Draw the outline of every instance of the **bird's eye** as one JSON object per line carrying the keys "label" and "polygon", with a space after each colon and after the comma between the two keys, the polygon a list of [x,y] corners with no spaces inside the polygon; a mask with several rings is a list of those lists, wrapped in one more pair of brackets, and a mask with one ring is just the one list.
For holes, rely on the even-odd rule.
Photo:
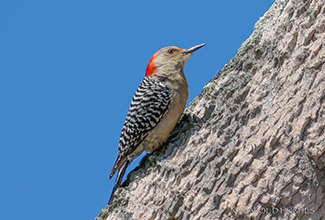
{"label": "bird's eye", "polygon": [[169,55],[170,54],[173,54],[175,52],[172,50],[168,50]]}

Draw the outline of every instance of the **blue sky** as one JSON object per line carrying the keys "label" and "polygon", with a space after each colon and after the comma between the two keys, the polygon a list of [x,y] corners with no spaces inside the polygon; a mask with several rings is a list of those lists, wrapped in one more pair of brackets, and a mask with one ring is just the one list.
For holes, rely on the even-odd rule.
{"label": "blue sky", "polygon": [[[0,199],[0,219],[23,220],[48,219],[94,219],[106,204],[110,195],[115,177],[111,181],[107,180],[116,156],[119,136],[132,97],[144,75],[146,66],[152,55],[162,47],[174,45],[184,49],[204,42],[208,45],[194,53],[184,68],[189,84],[189,102],[201,92],[203,87],[211,80],[236,53],[241,44],[252,33],[255,22],[266,12],[273,2],[272,0],[188,1],[121,1],[102,0],[84,1],[55,0],[41,1],[1,0],[0,5],[0,145]],[[131,169],[138,165],[139,159],[132,162]]]}

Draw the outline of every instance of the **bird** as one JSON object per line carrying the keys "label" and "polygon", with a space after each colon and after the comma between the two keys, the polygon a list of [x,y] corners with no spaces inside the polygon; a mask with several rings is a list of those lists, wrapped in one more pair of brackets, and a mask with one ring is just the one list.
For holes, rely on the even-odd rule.
{"label": "bird", "polygon": [[118,151],[113,168],[110,174],[109,179],[113,177],[115,173],[119,170],[108,204],[112,202],[114,193],[120,186],[123,176],[128,165],[137,157],[145,151],[149,153],[153,152],[158,148],[168,139],[169,135],[183,114],[188,97],[188,85],[184,73],[184,67],[193,52],[206,45],[204,43],[186,49],[182,49],[175,46],[167,46],[157,51],[151,58],[146,69],[145,76],[140,84],[133,97],[119,138]]}

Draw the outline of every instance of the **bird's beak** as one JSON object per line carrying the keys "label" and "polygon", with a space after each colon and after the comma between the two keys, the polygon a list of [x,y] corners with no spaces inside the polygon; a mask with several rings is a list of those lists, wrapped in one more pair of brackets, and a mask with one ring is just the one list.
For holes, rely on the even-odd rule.
{"label": "bird's beak", "polygon": [[185,55],[191,53],[192,53],[197,50],[206,45],[204,42],[203,44],[197,45],[187,49],[183,50],[181,53]]}

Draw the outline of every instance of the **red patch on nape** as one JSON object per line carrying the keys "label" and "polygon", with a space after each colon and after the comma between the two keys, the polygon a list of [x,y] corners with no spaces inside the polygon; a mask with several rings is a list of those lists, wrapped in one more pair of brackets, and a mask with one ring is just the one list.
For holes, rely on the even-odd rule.
{"label": "red patch on nape", "polygon": [[150,75],[151,77],[152,73],[153,75],[156,69],[155,64],[154,66],[153,61],[157,56],[155,53],[150,60],[147,66],[146,71],[145,77],[149,77]]}

